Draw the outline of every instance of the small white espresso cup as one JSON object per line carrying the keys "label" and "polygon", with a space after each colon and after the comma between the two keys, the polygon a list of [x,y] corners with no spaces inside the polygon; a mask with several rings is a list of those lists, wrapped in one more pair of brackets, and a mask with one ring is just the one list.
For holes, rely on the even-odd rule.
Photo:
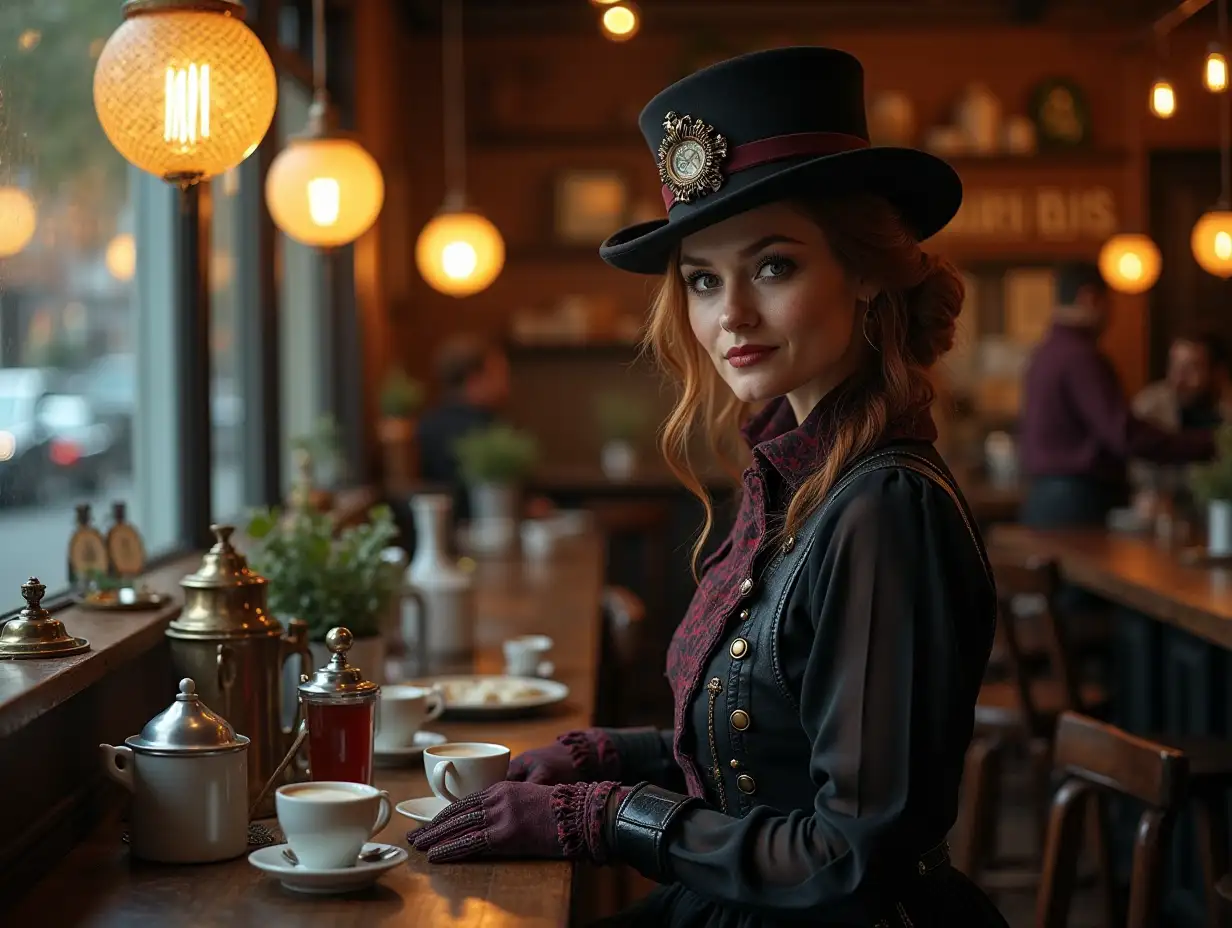
{"label": "small white espresso cup", "polygon": [[553,646],[553,640],[545,635],[525,635],[504,641],[502,647],[505,660],[505,671],[507,675],[530,677],[550,674],[551,670],[550,665],[544,659]]}
{"label": "small white espresso cup", "polygon": [[425,771],[434,794],[440,798],[452,803],[504,780],[508,772],[510,749],[500,744],[472,742],[454,742],[427,748],[424,752]]}
{"label": "small white espresso cup", "polygon": [[413,745],[415,735],[425,722],[438,718],[445,709],[445,701],[440,691],[432,688],[400,684],[383,686],[378,698],[375,729],[375,742],[377,750],[403,748]]}
{"label": "small white espresso cup", "polygon": [[389,794],[368,785],[341,781],[320,781],[281,786],[275,793],[277,818],[291,848],[302,866],[317,870],[349,868],[355,866],[363,844],[389,824],[392,806]]}

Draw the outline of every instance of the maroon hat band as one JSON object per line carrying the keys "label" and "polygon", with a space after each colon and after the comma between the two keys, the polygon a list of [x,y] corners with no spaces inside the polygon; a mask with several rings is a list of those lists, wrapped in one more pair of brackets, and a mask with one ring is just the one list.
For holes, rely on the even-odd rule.
{"label": "maroon hat band", "polygon": [[[760,165],[803,156],[824,156],[870,147],[870,142],[860,137],[838,132],[807,132],[775,136],[735,146],[722,164],[722,174],[728,175]],[[662,194],[665,205],[669,211],[677,201],[675,192],[665,183],[662,187]]]}

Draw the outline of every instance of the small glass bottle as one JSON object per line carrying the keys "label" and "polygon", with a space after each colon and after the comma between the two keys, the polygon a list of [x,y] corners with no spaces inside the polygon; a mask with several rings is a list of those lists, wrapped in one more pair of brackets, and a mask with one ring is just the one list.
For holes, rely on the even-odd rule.
{"label": "small glass bottle", "polygon": [[299,685],[298,689],[303,706],[307,732],[309,769],[313,781],[343,781],[370,784],[373,770],[373,750],[376,702],[381,688],[363,677],[361,669],[348,665],[346,655],[353,642],[352,633],[343,626],[328,631],[325,644],[332,653],[329,663]]}
{"label": "small glass bottle", "polygon": [[76,526],[70,538],[68,554],[68,574],[70,585],[74,590],[81,592],[103,580],[108,573],[109,565],[106,543],[102,535],[91,523],[91,505],[79,504],[75,507],[76,515]]}

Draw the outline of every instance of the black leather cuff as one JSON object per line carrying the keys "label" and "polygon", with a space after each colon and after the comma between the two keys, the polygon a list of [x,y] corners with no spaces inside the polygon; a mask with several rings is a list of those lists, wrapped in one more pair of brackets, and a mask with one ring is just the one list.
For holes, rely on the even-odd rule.
{"label": "black leather cuff", "polygon": [[701,802],[697,799],[669,791],[648,783],[641,783],[634,787],[618,807],[613,834],[614,849],[617,856],[648,878],[660,882],[665,882],[668,872],[667,835],[672,823],[683,810]]}

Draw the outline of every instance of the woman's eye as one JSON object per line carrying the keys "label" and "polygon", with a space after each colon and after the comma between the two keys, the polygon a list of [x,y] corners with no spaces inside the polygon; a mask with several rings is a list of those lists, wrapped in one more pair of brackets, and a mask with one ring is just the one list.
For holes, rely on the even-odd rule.
{"label": "woman's eye", "polygon": [[794,263],[785,258],[770,257],[763,260],[758,268],[755,279],[764,279],[781,277],[789,274],[794,267]]}
{"label": "woman's eye", "polygon": [[698,271],[691,274],[686,278],[686,283],[689,289],[696,293],[702,293],[717,288],[721,283],[717,275],[707,272]]}

